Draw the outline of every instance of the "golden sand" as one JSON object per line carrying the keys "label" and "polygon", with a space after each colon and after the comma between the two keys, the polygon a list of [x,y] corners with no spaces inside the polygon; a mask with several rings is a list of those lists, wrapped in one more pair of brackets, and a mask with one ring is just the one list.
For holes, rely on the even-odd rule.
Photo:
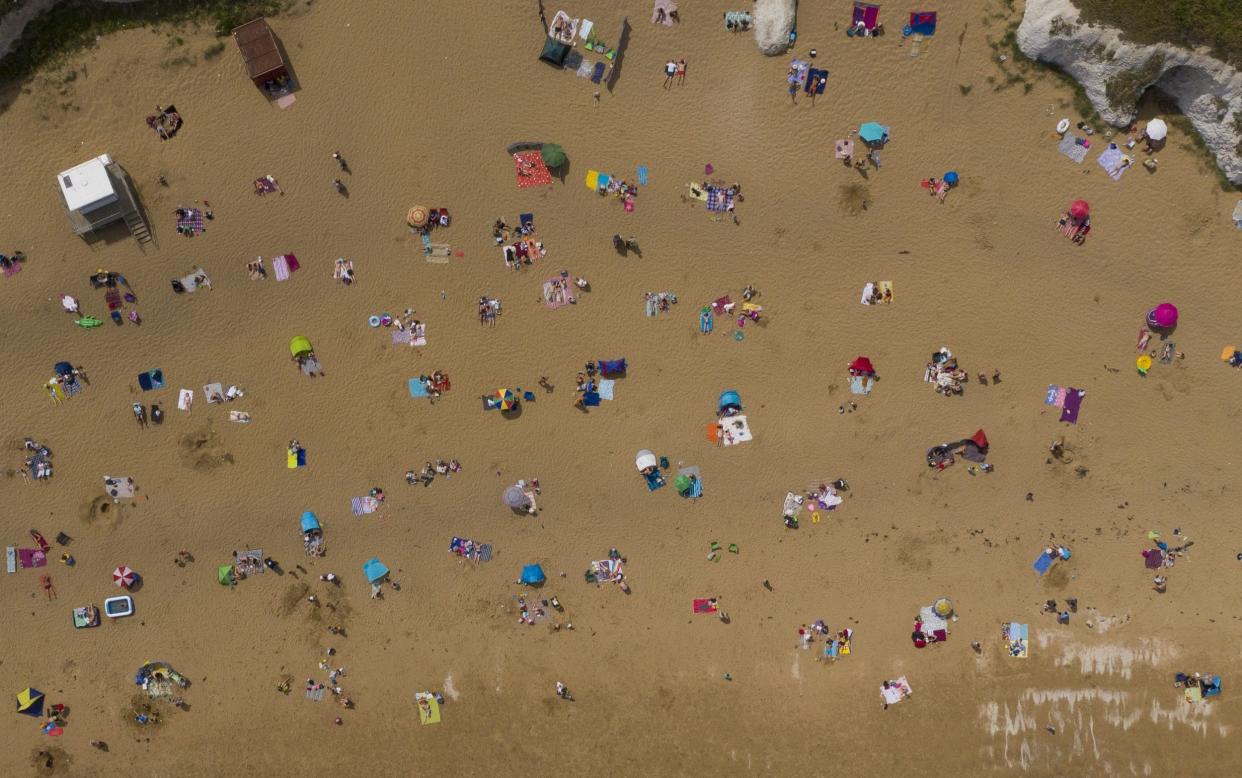
{"label": "golden sand", "polygon": [[[847,40],[848,3],[801,4],[798,55],[813,45],[831,74],[825,95],[791,105],[783,84],[788,58],[762,58],[750,35],[725,32],[719,4],[683,3],[680,27],[653,27],[645,2],[577,4],[608,38],[627,13],[635,30],[614,93],[536,61],[543,34],[532,2],[456,4],[328,3],[273,19],[303,87],[288,110],[274,108],[245,78],[235,48],[207,60],[211,35],[130,31],[110,37],[6,96],[0,126],[6,157],[0,250],[24,249],[28,267],[0,283],[6,470],[18,468],[24,435],[51,447],[57,472],[48,484],[3,479],[5,544],[27,546],[26,528],[69,533],[77,564],[0,576],[0,677],[6,694],[32,685],[72,708],[63,737],[47,739],[30,717],[0,716],[0,750],[12,775],[44,772],[37,752],[53,747],[55,771],[67,775],[336,774],[351,767],[381,774],[832,774],[1231,775],[1240,756],[1232,695],[1239,626],[1229,604],[1242,533],[1233,525],[1238,375],[1216,358],[1223,345],[1241,340],[1233,204],[1175,133],[1154,176],[1137,166],[1115,184],[1090,158],[1080,167],[1056,153],[1055,122],[1072,114],[1067,91],[1050,81],[1005,89],[990,45],[1014,16],[997,3],[942,4],[939,30],[914,59],[898,33],[904,7],[885,5],[887,37]],[[153,223],[156,243],[85,243],[69,234],[53,175],[105,151],[130,171]],[[142,729],[131,722],[134,671],[147,659],[166,659],[192,680],[184,710]],[[57,301],[66,292],[105,316],[88,276],[100,267],[124,274],[136,291],[143,324],[79,330]],[[1166,298],[1181,306],[1177,363],[1136,376],[1134,344],[1146,309]],[[514,578],[525,563],[541,562],[574,630],[517,624]],[[564,184],[518,190],[505,145],[522,139],[560,142],[571,160]],[[706,494],[695,502],[645,488],[632,463],[643,447],[702,469]],[[134,617],[74,631],[70,608],[115,594],[109,573],[123,562],[144,575]],[[489,225],[532,210],[549,255],[519,274],[506,270]],[[780,523],[784,493],[840,476],[853,486],[840,509],[793,532]],[[587,360],[626,356],[631,366],[613,401],[584,414],[572,407],[572,378]],[[881,170],[862,177],[832,158],[832,141],[873,119],[892,127]],[[754,284],[766,317],[735,342],[728,319],[700,336],[698,307]],[[924,449],[984,428],[995,473],[927,469]],[[684,194],[706,165],[744,187],[736,224],[714,221]],[[1140,555],[1148,531],[1178,528],[1197,542],[1156,595]],[[714,448],[704,434],[724,388],[740,391],[756,440],[736,448]],[[403,222],[412,204],[449,208],[454,225],[433,235],[465,255],[430,264]],[[797,648],[797,627],[815,618],[855,630],[853,655],[829,666]],[[946,594],[960,613],[948,643],[916,651],[908,640],[914,613]],[[973,377],[962,398],[943,398],[920,380],[928,354],[947,344]],[[631,177],[638,164],[651,170],[631,215],[582,186],[588,168]],[[301,689],[330,645],[354,710],[304,699]],[[426,349],[397,348],[367,317],[412,306],[428,328]],[[260,547],[288,570],[220,587],[215,568],[245,547]],[[615,546],[625,554],[632,595],[583,583],[582,570]],[[61,358],[86,367],[92,385],[59,407],[39,387]],[[1170,682],[1175,671],[1222,673],[1225,696],[1190,709]],[[592,282],[577,304],[552,311],[540,302],[541,282],[563,268]],[[1095,228],[1082,248],[1057,233],[1055,218],[1077,196],[1090,200]],[[1042,400],[1048,383],[1087,389],[1079,425],[1065,426]],[[542,483],[538,517],[517,517],[499,503],[504,487],[532,476]],[[481,410],[480,395],[508,385],[538,393],[515,420]],[[287,282],[248,280],[245,262],[291,251],[303,265]],[[193,240],[175,234],[172,209],[208,200],[216,218]],[[464,471],[426,487],[406,487],[402,475],[435,458],[458,458]],[[454,387],[435,405],[408,397],[407,378],[444,369]],[[845,364],[865,353],[882,376],[869,398],[850,396]],[[142,122],[155,104],[175,103],[187,124],[164,144]],[[324,522],[328,556],[304,557],[297,517],[309,508]],[[306,379],[287,360],[293,335],[312,340],[327,376]],[[402,588],[371,601],[360,565],[378,554]],[[133,476],[143,500],[114,506],[98,500],[104,474]],[[493,562],[459,564],[446,550],[454,534],[495,544]],[[1031,623],[1031,658],[1005,656],[1000,623]],[[1068,543],[1075,555],[1039,579],[1029,564],[1050,541]],[[443,723],[421,727],[413,694],[444,692]],[[918,183],[955,168],[963,183],[940,205]],[[349,500],[378,485],[389,495],[382,513],[352,517]],[[863,284],[887,278],[896,286],[892,306],[859,306]],[[199,264],[215,288],[178,297],[168,284]],[[244,399],[208,406],[199,389],[213,380],[245,387]],[[134,401],[163,403],[165,424],[140,430],[128,410]],[[915,695],[883,711],[878,685],[904,674]],[[1046,598],[1080,600],[1069,626],[1038,612]],[[732,623],[691,614],[691,599],[718,595]],[[504,302],[496,328],[480,327],[474,303],[485,294]],[[646,318],[643,294],[676,292],[671,313]],[[349,160],[348,199],[332,191],[336,148]],[[686,84],[662,88],[667,58],[687,58]],[[336,257],[352,259],[358,280],[347,288],[331,278]],[[643,256],[619,258],[608,238],[635,234]],[[159,366],[168,388],[141,393],[135,375]],[[846,214],[844,187],[864,185],[867,210]],[[308,468],[285,468],[289,438],[308,448]],[[251,181],[271,173],[285,194],[255,197]],[[1061,435],[1074,463],[1048,462],[1047,445]],[[191,413],[175,410],[179,387],[199,392]],[[45,599],[38,574],[51,573],[59,599]],[[707,561],[712,539],[741,550]],[[1003,382],[980,386],[973,375],[996,368]],[[251,425],[229,424],[228,410],[249,411]],[[573,704],[553,696],[558,679],[574,692]],[[343,579],[339,591],[316,579],[330,570]]]}

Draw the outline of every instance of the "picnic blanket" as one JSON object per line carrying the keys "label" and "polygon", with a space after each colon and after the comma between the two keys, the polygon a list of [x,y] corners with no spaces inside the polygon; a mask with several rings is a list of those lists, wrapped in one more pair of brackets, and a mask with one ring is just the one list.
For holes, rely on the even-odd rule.
{"label": "picnic blanket", "polygon": [[1077,423],[1080,408],[1086,391],[1067,387],[1061,414],[1060,421],[1075,424]]}
{"label": "picnic blanket", "polygon": [[183,234],[192,235],[199,234],[205,230],[203,213],[200,209],[192,208],[187,209],[181,209],[183,214],[176,219],[176,229]]}
{"label": "picnic blanket", "polygon": [[600,379],[597,392],[601,399],[612,401],[614,398],[615,384],[615,379]]}
{"label": "picnic blanket", "polygon": [[550,185],[552,181],[551,174],[542,159],[541,150],[532,150],[517,153],[513,155],[518,188],[528,188],[536,186]]}
{"label": "picnic blanket", "polygon": [[574,302],[575,298],[568,287],[571,282],[564,278],[554,277],[544,281],[542,288],[543,298],[547,307],[554,310]]}
{"label": "picnic blanket", "polygon": [[851,376],[851,391],[853,394],[868,395],[873,387],[875,379],[869,376],[856,376]]}
{"label": "picnic blanket", "polygon": [[491,561],[492,555],[492,545],[454,536],[450,543],[450,552],[462,557],[483,562]]}
{"label": "picnic blanket", "polygon": [[896,704],[912,694],[912,689],[909,684],[906,676],[902,676],[894,681],[888,682],[888,685],[881,685],[881,691],[882,697],[886,705]]}
{"label": "picnic blanket", "polygon": [[[1062,139],[1058,145],[1058,151],[1075,162],[1081,164],[1085,159],[1089,150],[1089,146],[1080,145],[1077,138],[1071,134],[1067,134]],[[1090,141],[1084,141],[1086,144]]]}
{"label": "picnic blanket", "polygon": [[1110,144],[1108,148],[1099,155],[1097,162],[1107,173],[1114,181],[1119,181],[1122,175],[1129,166],[1123,167],[1124,153],[1114,144]]}
{"label": "picnic blanket", "polygon": [[734,208],[734,195],[731,190],[714,187],[709,187],[707,191],[707,211],[720,212],[732,211]]}
{"label": "picnic blanket", "polygon": [[1029,658],[1029,625],[1010,622],[1002,625],[1002,633],[1006,642],[1007,651],[1011,657],[1020,658]]}
{"label": "picnic blanket", "polygon": [[591,567],[595,574],[597,582],[610,582],[616,580],[623,574],[622,563],[620,559],[613,559],[596,560],[591,562]]}
{"label": "picnic blanket", "polygon": [[351,498],[351,510],[354,516],[359,516],[374,513],[380,509],[380,501],[376,498],[372,496],[362,496]]}
{"label": "picnic blanket", "polygon": [[737,415],[720,420],[721,431],[719,435],[724,446],[732,446],[753,440],[753,435],[749,427],[747,416]]}
{"label": "picnic blanket", "polygon": [[694,614],[709,613],[714,613],[718,611],[718,606],[715,599],[705,598],[698,598],[693,600],[692,606],[692,610]]}

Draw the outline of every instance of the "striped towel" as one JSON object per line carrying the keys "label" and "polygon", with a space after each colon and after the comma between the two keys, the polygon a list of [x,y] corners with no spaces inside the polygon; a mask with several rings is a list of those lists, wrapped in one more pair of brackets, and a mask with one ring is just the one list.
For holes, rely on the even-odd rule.
{"label": "striped towel", "polygon": [[284,254],[274,258],[272,262],[273,271],[277,281],[284,281],[289,279],[290,275],[290,270],[288,262]]}
{"label": "striped towel", "polygon": [[192,208],[184,210],[185,215],[178,218],[176,223],[178,231],[196,235],[204,231],[204,219],[202,210]]}
{"label": "striped towel", "polygon": [[379,509],[380,503],[377,498],[368,496],[362,497],[355,497],[351,499],[351,509],[354,515],[357,516],[374,513]]}
{"label": "striped towel", "polygon": [[82,384],[78,381],[74,381],[72,382],[68,382],[63,384],[64,391],[67,396],[74,396],[82,391]]}
{"label": "striped towel", "polygon": [[397,345],[411,345],[414,339],[413,332],[409,330],[393,330],[391,333],[392,344]]}

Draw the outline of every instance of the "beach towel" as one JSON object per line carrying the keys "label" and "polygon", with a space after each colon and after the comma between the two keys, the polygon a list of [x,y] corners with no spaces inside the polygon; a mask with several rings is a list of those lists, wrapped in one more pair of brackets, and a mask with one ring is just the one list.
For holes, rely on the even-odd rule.
{"label": "beach towel", "polygon": [[570,282],[566,279],[555,277],[546,280],[542,287],[543,298],[547,307],[554,310],[574,302],[574,298],[568,287]]}
{"label": "beach towel", "polygon": [[1038,557],[1033,564],[1033,568],[1040,576],[1044,575],[1051,566],[1055,560],[1057,556],[1044,552]]}
{"label": "beach towel", "polygon": [[109,311],[114,311],[120,309],[123,305],[121,295],[119,291],[115,289],[110,289],[105,294],[105,303]]}
{"label": "beach towel", "polygon": [[658,469],[649,474],[643,474],[649,491],[654,491],[659,489],[666,485],[666,480]]}
{"label": "beach towel", "polygon": [[320,684],[312,688],[308,688],[306,691],[306,698],[315,701],[321,701],[325,691],[324,685]]}
{"label": "beach towel", "polygon": [[707,211],[720,212],[732,211],[734,207],[734,195],[730,190],[713,187],[709,187],[707,191]]}
{"label": "beach towel", "polygon": [[200,209],[192,208],[187,209],[181,209],[183,215],[178,217],[176,221],[176,229],[183,234],[192,235],[197,235],[204,231],[204,218],[203,213]]}
{"label": "beach towel", "polygon": [[428,725],[441,723],[441,715],[438,701],[430,692],[417,692],[415,697],[419,710],[420,720],[423,725]]}
{"label": "beach towel", "polygon": [[881,691],[882,697],[886,705],[896,704],[912,694],[912,690],[905,675],[893,681],[889,681],[887,686],[881,685]]}
{"label": "beach towel", "polygon": [[709,613],[717,613],[718,607],[716,600],[707,598],[699,598],[693,600],[692,607],[692,612],[696,614]]}
{"label": "beach towel", "polygon": [[861,395],[869,395],[874,383],[874,378],[867,376],[856,376],[851,376],[851,393]]}
{"label": "beach towel", "polygon": [[409,330],[397,330],[395,329],[391,331],[391,340],[394,345],[411,345],[414,338],[413,332]]}
{"label": "beach towel", "polygon": [[1055,406],[1059,392],[1061,391],[1060,387],[1054,384],[1049,384],[1045,397],[1045,404]]}
{"label": "beach towel", "polygon": [[277,281],[283,281],[288,280],[292,272],[297,269],[296,258],[291,255],[279,255],[272,259],[272,265],[274,274]]}
{"label": "beach towel", "polygon": [[33,568],[46,566],[47,562],[47,558],[45,552],[40,549],[30,548],[20,548],[17,553],[21,568]]}
{"label": "beach towel", "polygon": [[492,556],[492,546],[455,536],[451,539],[449,551],[456,555],[485,562],[490,560]]}
{"label": "beach towel", "polygon": [[1123,167],[1123,160],[1125,156],[1121,150],[1115,144],[1111,144],[1098,158],[1098,164],[1105,169],[1109,176],[1115,181],[1119,181],[1124,172],[1129,166]]}
{"label": "beach towel", "polygon": [[722,419],[719,424],[722,428],[720,437],[724,446],[732,446],[753,440],[753,436],[749,426],[747,417],[743,415],[738,415]]}
{"label": "beach towel", "polygon": [[674,23],[671,13],[677,11],[677,4],[672,0],[654,0],[651,23],[655,24],[660,24],[671,27]]}
{"label": "beach towel", "polygon": [[1085,394],[1085,390],[1067,388],[1060,421],[1075,424],[1077,423],[1080,408]]}
{"label": "beach towel", "polygon": [[229,412],[229,421],[237,423],[246,424],[251,421],[251,415],[247,412],[234,410]]}
{"label": "beach towel", "polygon": [[213,383],[204,385],[203,392],[207,402],[210,404],[220,402],[224,402],[224,391],[221,383]]}
{"label": "beach towel", "polygon": [[305,467],[307,463],[306,452],[302,447],[297,449],[287,451],[287,469],[295,469]]}
{"label": "beach towel", "polygon": [[194,399],[193,390],[181,388],[179,392],[177,406],[179,410],[186,411],[191,411]]}
{"label": "beach towel", "polygon": [[255,180],[254,185],[255,193],[261,196],[273,192],[279,191],[279,187],[277,182],[272,176],[268,175]]}
{"label": "beach towel", "polygon": [[611,401],[614,399],[615,381],[614,379],[601,379],[599,383],[598,392],[601,399]]}
{"label": "beach towel", "polygon": [[880,291],[885,303],[890,303],[894,300],[893,289],[893,282],[889,281],[881,281],[879,284]]}
{"label": "beach towel", "polygon": [[1164,552],[1157,548],[1143,550],[1145,568],[1150,569],[1159,569],[1164,563],[1165,559]]}
{"label": "beach towel", "polygon": [[601,403],[601,397],[598,392],[593,392],[589,391],[583,393],[583,405],[589,407],[598,407]]}
{"label": "beach towel", "polygon": [[692,182],[687,184],[690,198],[706,202],[708,198],[706,191],[698,184]]}
{"label": "beach towel", "polygon": [[517,153],[513,155],[518,188],[528,188],[536,186],[548,185],[552,184],[552,177],[542,158],[540,150],[531,150]]}
{"label": "beach towel", "polygon": [[408,389],[411,397],[416,398],[430,398],[430,393],[424,381],[417,377],[409,379],[408,384]]}
{"label": "beach towel", "polygon": [[592,83],[598,84],[601,83],[606,67],[603,62],[596,62],[590,79]]}
{"label": "beach towel", "polygon": [[637,168],[636,172],[636,176],[639,186],[646,186],[648,183],[649,170],[647,166],[643,165]]}
{"label": "beach towel", "polygon": [[595,170],[588,170],[584,182],[587,188],[593,191],[597,190],[599,187],[599,171]]}
{"label": "beach towel", "polygon": [[374,513],[379,510],[380,502],[377,498],[370,496],[363,496],[351,498],[351,510],[354,516],[360,516]]}
{"label": "beach towel", "polygon": [[22,270],[23,264],[17,261],[13,261],[3,268],[3,275],[7,278],[14,276]]}
{"label": "beach towel", "polygon": [[812,92],[812,85],[817,77],[819,79],[813,94],[819,95],[824,93],[826,86],[826,82],[830,71],[823,69],[810,68],[807,72],[805,90],[808,94]]}
{"label": "beach towel", "polygon": [[1077,138],[1071,134],[1067,134],[1062,139],[1058,145],[1058,151],[1075,162],[1081,164],[1085,159],[1089,150],[1089,146],[1080,145]]}
{"label": "beach towel", "polygon": [[10,574],[16,573],[16,569],[17,560],[15,547],[10,546],[6,548],[6,562],[7,572]]}
{"label": "beach towel", "polygon": [[875,284],[871,282],[866,283],[862,292],[860,303],[864,305],[871,305],[871,298],[875,292]]}
{"label": "beach towel", "polygon": [[83,384],[79,381],[75,380],[70,382],[66,382],[62,384],[66,397],[71,397],[81,392],[83,388]]}
{"label": "beach towel", "polygon": [[1017,658],[1029,658],[1029,625],[1010,622],[1001,626],[1009,656]]}

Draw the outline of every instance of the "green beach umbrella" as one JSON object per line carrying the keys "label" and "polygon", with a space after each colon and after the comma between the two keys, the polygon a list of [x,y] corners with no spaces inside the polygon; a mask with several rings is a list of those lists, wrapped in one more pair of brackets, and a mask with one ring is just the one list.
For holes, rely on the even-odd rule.
{"label": "green beach umbrella", "polygon": [[557,144],[544,144],[541,149],[541,156],[544,163],[550,168],[556,168],[564,165],[567,160],[566,154],[561,146]]}

